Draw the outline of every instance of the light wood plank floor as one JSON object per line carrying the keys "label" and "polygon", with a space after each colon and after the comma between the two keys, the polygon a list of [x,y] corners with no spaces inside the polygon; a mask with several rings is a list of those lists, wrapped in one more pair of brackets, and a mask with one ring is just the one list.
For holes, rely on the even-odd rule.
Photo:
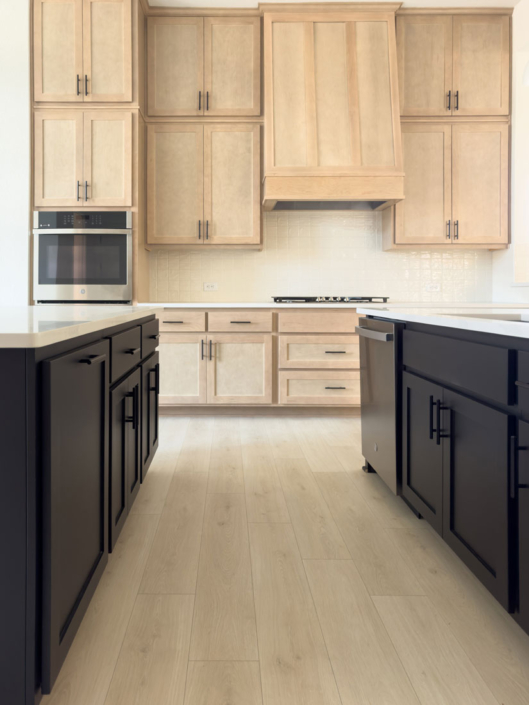
{"label": "light wood plank floor", "polygon": [[359,418],[162,417],[159,450],[61,672],[52,695],[44,697],[43,705],[475,705],[527,705],[529,701],[529,639],[426,523],[417,519],[401,500],[394,497],[377,476],[362,473]]}

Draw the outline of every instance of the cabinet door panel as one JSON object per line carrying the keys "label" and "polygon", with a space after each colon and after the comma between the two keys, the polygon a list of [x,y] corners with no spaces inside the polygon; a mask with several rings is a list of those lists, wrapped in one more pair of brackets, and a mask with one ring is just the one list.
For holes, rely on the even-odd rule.
{"label": "cabinet door panel", "polygon": [[452,130],[453,219],[455,228],[454,239],[455,244],[507,244],[509,239],[509,148],[508,125],[494,123],[454,124]]}
{"label": "cabinet door panel", "polygon": [[192,334],[194,335],[162,333],[160,339],[160,366],[163,371],[160,380],[160,404],[165,405],[206,403],[206,335]]}
{"label": "cabinet door panel", "polygon": [[78,206],[81,197],[80,188],[83,177],[83,113],[79,112],[57,110],[36,112],[34,116],[34,129],[35,133],[34,152],[34,206]]}
{"label": "cabinet door panel", "polygon": [[142,363],[142,456],[142,482],[143,482],[159,444],[159,424],[158,401],[160,386],[160,374],[159,353],[155,352],[152,356]]}
{"label": "cabinet door panel", "polygon": [[[42,664],[42,689],[45,694],[50,692],[107,562],[108,500],[108,413],[109,349],[108,340],[97,343],[43,362],[43,502],[43,591],[42,614],[43,643]],[[96,364],[87,364],[88,359],[99,358]]]}
{"label": "cabinet door panel", "polygon": [[203,73],[204,68],[203,45],[203,19],[190,17],[148,17],[148,112],[150,116],[172,115],[177,116],[190,116],[204,114],[204,102]]}
{"label": "cabinet door panel", "polygon": [[451,125],[442,125],[402,123],[402,137],[404,168],[406,176],[405,183],[405,200],[396,204],[396,221],[395,244],[445,244],[451,241],[452,229],[448,230],[448,223],[451,219]]}
{"label": "cabinet door panel", "polygon": [[205,115],[218,115],[247,116],[260,114],[260,73],[261,69],[260,48],[260,18],[216,17],[204,19],[205,85],[206,96]]}
{"label": "cabinet door panel", "polygon": [[85,205],[96,206],[132,206],[132,114],[127,112],[110,112],[100,111],[84,112],[84,180],[86,184],[86,191],[83,184],[83,196],[89,197]]}
{"label": "cabinet door panel", "polygon": [[454,50],[453,87],[458,94],[453,103],[453,115],[508,115],[510,98],[510,20],[508,16],[474,15],[453,17],[453,46]]}
{"label": "cabinet door panel", "polygon": [[208,336],[208,358],[207,399],[208,403],[230,404],[268,404],[272,402],[272,346],[271,335],[250,334],[246,335],[228,334]]}
{"label": "cabinet door panel", "polygon": [[442,533],[443,511],[443,448],[441,439],[437,444],[437,402],[443,400],[443,391],[441,387],[409,373],[403,373],[403,442],[402,494],[407,500],[432,526],[440,534]]}
{"label": "cabinet door panel", "polygon": [[453,101],[453,94],[448,101],[448,94],[452,89],[452,17],[444,15],[410,15],[397,17],[397,40],[401,115],[412,116],[441,116],[450,115]]}
{"label": "cabinet door panel", "polygon": [[518,545],[519,603],[516,618],[524,630],[529,634],[529,423],[519,421],[518,447],[518,524],[519,540]]}
{"label": "cabinet door panel", "polygon": [[204,129],[202,125],[173,124],[175,125],[149,125],[148,130],[147,202],[148,229],[147,234],[149,244],[200,244],[204,242],[203,213],[204,177]]}
{"label": "cabinet door panel", "polygon": [[82,14],[83,0],[35,0],[34,5],[34,95],[35,101],[66,102],[83,102],[82,81],[83,77],[82,34]]}
{"label": "cabinet door panel", "polygon": [[511,523],[514,513],[510,496],[509,477],[509,419],[508,415],[445,389],[444,394],[445,411],[443,423],[447,433],[443,457],[443,538],[507,610],[511,607],[509,576],[509,548],[512,531]]}
{"label": "cabinet door panel", "polygon": [[205,244],[259,244],[261,219],[260,204],[260,125],[206,125],[204,130],[204,215],[206,223]]}
{"label": "cabinet door panel", "polygon": [[132,41],[131,18],[131,0],[84,0],[83,33],[84,74],[87,80],[83,87],[85,101],[127,102],[132,100]]}

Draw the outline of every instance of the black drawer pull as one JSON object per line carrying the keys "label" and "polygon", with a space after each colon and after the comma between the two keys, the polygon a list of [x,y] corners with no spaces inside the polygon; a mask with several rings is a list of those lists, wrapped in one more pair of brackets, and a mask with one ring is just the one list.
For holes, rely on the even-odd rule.
{"label": "black drawer pull", "polygon": [[159,364],[155,364],[157,365],[149,370],[149,374],[155,373],[155,386],[153,387],[149,387],[150,391],[154,391],[157,394],[159,394]]}
{"label": "black drawer pull", "polygon": [[433,440],[434,435],[435,431],[433,423],[433,409],[435,405],[433,395],[430,395],[429,404],[429,440]]}
{"label": "black drawer pull", "polygon": [[153,335],[149,336],[150,339],[158,340],[160,337],[160,335],[158,334]]}
{"label": "black drawer pull", "polygon": [[104,354],[96,356],[91,356],[87,358],[82,359],[78,362],[85,364],[91,365],[100,363],[106,360],[106,356],[107,355]]}
{"label": "black drawer pull", "polygon": [[204,340],[201,340],[201,360],[204,360]]}
{"label": "black drawer pull", "polygon": [[447,96],[448,101],[447,110],[451,111],[451,92],[449,89]]}
{"label": "black drawer pull", "polygon": [[162,321],[162,323],[167,324],[182,324],[185,322],[183,321]]}
{"label": "black drawer pull", "polygon": [[346,388],[347,387],[339,386],[336,387],[328,386],[324,388],[327,390],[345,390]]}
{"label": "black drawer pull", "polygon": [[325,351],[325,354],[346,354],[346,351]]}
{"label": "black drawer pull", "polygon": [[126,354],[133,355],[137,354],[141,352],[141,348],[139,346],[138,348],[130,349],[126,351],[125,350]]}
{"label": "black drawer pull", "polygon": [[437,412],[436,419],[437,427],[435,431],[436,433],[436,444],[439,445],[441,444],[441,438],[449,438],[450,434],[441,433],[441,411],[445,410],[450,412],[450,407],[443,406],[441,400],[436,400]]}
{"label": "black drawer pull", "polygon": [[85,95],[88,96],[88,80],[89,80],[87,75],[85,75]]}
{"label": "black drawer pull", "polygon": [[80,94],[80,76],[81,75],[77,74],[77,96],[81,95]]}
{"label": "black drawer pull", "polygon": [[515,385],[523,389],[529,390],[529,383],[519,381],[515,381]]}
{"label": "black drawer pull", "polygon": [[230,321],[231,324],[251,324],[251,321]]}
{"label": "black drawer pull", "polygon": [[200,90],[199,92],[198,109],[199,111],[202,110],[201,101],[202,96],[202,92]]}
{"label": "black drawer pull", "polygon": [[456,91],[455,94],[455,110],[459,110],[459,91]]}

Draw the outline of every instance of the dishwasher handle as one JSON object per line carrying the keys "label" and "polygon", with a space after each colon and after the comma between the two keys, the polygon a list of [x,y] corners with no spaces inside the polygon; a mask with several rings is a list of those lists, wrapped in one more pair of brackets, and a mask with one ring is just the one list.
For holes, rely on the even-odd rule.
{"label": "dishwasher handle", "polygon": [[355,331],[359,336],[372,339],[377,341],[384,342],[389,342],[393,341],[394,337],[393,333],[386,333],[378,331],[373,330],[365,327],[360,326],[356,326]]}

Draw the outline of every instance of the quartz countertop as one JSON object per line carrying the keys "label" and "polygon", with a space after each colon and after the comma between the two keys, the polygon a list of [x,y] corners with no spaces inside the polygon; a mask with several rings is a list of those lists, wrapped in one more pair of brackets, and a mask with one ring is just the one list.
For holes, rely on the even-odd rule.
{"label": "quartz countertop", "polygon": [[451,307],[432,304],[419,306],[415,305],[389,304],[358,305],[357,310],[360,315],[374,316],[398,321],[445,327],[454,329],[474,331],[514,337],[529,338],[529,305],[486,304],[460,305]]}
{"label": "quartz countertop", "polygon": [[160,305],[139,306],[63,305],[40,305],[38,306],[18,306],[0,307],[0,348],[36,348],[49,345],[101,330],[133,321],[147,316],[160,310]]}
{"label": "quartz countertop", "polygon": [[271,302],[238,302],[210,303],[206,302],[200,303],[176,302],[160,303],[142,303],[137,305],[141,307],[148,307],[186,309],[273,309],[279,310],[289,308],[309,309],[314,308],[364,309],[381,307],[390,309],[406,307],[411,307],[418,310],[431,309],[479,309],[483,308],[498,309],[529,309],[529,305],[511,304],[495,304],[488,302],[463,304],[459,303],[420,303],[396,302],[363,304],[359,303],[302,303],[282,304]]}

